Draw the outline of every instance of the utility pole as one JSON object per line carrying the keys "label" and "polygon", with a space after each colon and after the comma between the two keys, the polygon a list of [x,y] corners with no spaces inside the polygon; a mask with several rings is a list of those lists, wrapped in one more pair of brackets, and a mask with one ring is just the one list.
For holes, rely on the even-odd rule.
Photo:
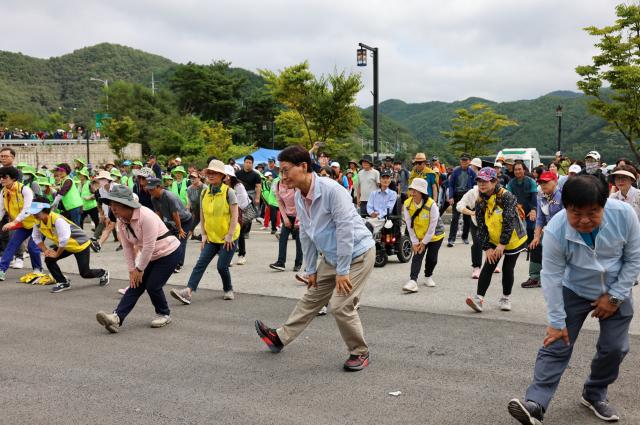
{"label": "utility pole", "polygon": [[155,96],[155,85],[154,74],[152,71],[151,81],[151,85],[152,95]]}
{"label": "utility pole", "polygon": [[379,161],[379,136],[378,131],[379,127],[378,112],[378,108],[379,92],[378,88],[379,84],[378,77],[378,63],[379,49],[376,47],[371,47],[363,43],[359,43],[360,48],[357,52],[357,66],[366,66],[366,50],[371,51],[373,56],[373,85],[374,85],[372,94],[373,96],[373,128],[374,160]]}

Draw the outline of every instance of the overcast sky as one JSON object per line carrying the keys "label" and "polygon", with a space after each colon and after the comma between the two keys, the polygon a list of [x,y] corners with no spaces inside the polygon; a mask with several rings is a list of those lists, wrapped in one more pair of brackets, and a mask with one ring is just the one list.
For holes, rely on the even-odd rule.
{"label": "overcast sky", "polygon": [[380,47],[380,99],[398,98],[408,102],[449,101],[477,96],[499,101],[535,98],[557,89],[576,90],[574,66],[589,63],[594,52],[593,39],[581,29],[588,25],[610,25],[615,19],[614,6],[622,0],[348,0],[297,1],[241,0],[100,0],[0,0],[3,34],[0,38],[0,49],[44,58],[61,55],[82,47],[104,42],[118,43],[161,55],[178,62],[208,63],[214,59],[224,59],[237,66],[252,70],[263,68],[277,70],[307,59],[315,73],[327,73],[335,69],[362,73],[366,87],[357,98],[361,106],[371,105],[372,67],[360,68],[355,65],[357,42]]}

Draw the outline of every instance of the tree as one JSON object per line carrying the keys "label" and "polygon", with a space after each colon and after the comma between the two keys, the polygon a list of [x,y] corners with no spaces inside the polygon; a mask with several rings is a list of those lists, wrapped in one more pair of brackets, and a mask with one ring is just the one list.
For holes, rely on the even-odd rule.
{"label": "tree", "polygon": [[[600,39],[595,45],[600,49],[600,54],[593,57],[593,65],[576,66],[576,72],[583,78],[577,84],[578,88],[593,99],[589,103],[591,112],[609,122],[624,138],[637,160],[640,161],[640,154],[638,150],[637,141],[640,136],[640,5],[620,5],[616,6],[617,19],[614,25],[598,28],[594,26],[585,28],[585,32]],[[607,82],[612,90],[603,90],[603,82]]]}
{"label": "tree", "polygon": [[109,139],[109,144],[112,150],[116,153],[117,157],[122,159],[123,155],[123,149],[130,143],[136,142],[139,135],[139,131],[134,120],[130,116],[125,116],[121,119],[109,119],[105,129]]}
{"label": "tree", "polygon": [[[316,78],[309,69],[309,63],[305,62],[286,68],[278,74],[268,70],[259,70],[260,74],[266,81],[268,88],[276,100],[283,104],[289,111],[293,111],[299,115],[306,135],[304,143],[308,149],[317,140],[330,144],[336,139],[345,137],[355,130],[361,119],[358,109],[354,104],[357,93],[362,89],[361,76],[357,74],[334,73],[325,77]],[[289,122],[291,117],[286,117]]]}
{"label": "tree", "polygon": [[481,156],[490,154],[489,145],[499,142],[500,139],[497,133],[504,128],[518,125],[516,121],[511,120],[505,115],[498,114],[490,107],[483,103],[473,104],[468,110],[463,108],[455,110],[456,116],[452,120],[452,131],[442,131],[441,134],[450,140],[450,146],[456,155],[465,152],[473,156]]}

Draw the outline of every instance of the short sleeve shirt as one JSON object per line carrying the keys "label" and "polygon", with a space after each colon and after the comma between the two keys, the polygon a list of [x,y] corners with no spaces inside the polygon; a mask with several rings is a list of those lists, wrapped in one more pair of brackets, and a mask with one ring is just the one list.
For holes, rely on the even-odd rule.
{"label": "short sleeve shirt", "polygon": [[236,172],[236,176],[240,182],[244,185],[245,189],[250,193],[254,193],[257,185],[262,185],[262,180],[257,172],[253,170],[247,172],[243,169]]}
{"label": "short sleeve shirt", "polygon": [[164,190],[162,195],[159,199],[153,198],[152,199],[153,206],[155,211],[159,211],[165,221],[173,221],[173,213],[177,212],[181,221],[187,221],[191,219],[191,213],[185,208],[177,195],[168,190]]}

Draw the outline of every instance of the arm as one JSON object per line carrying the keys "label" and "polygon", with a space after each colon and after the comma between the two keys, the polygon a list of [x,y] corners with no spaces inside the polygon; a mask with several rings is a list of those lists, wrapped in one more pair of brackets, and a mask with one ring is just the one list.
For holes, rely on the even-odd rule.
{"label": "arm", "polygon": [[466,215],[474,216],[476,212],[470,209],[472,205],[472,199],[476,196],[473,189],[464,194],[460,201],[456,205],[456,209],[457,211]]}
{"label": "arm", "polygon": [[62,254],[65,250],[71,235],[71,225],[67,221],[62,218],[58,218],[54,224],[58,240],[56,256],[57,257]]}
{"label": "arm", "polygon": [[561,330],[566,327],[566,313],[564,309],[564,305],[562,283],[565,271],[567,266],[565,254],[560,241],[552,234],[546,234],[543,249],[543,265],[541,273],[541,279],[543,291],[547,306],[547,316],[550,326],[556,329]]}
{"label": "arm", "polygon": [[430,223],[426,233],[421,242],[423,245],[427,245],[431,240],[435,234],[435,233],[439,218],[439,209],[437,203],[434,202],[430,209]]}
{"label": "arm", "polygon": [[16,222],[21,222],[29,216],[28,211],[31,206],[33,199],[34,195],[32,190],[28,186],[23,186],[22,192],[23,198],[23,207],[19,213],[14,220]]}
{"label": "arm", "polygon": [[537,227],[543,228],[546,224],[546,217],[542,214],[541,205],[541,201],[542,203],[541,199],[540,201],[536,203],[536,229],[537,231]]}
{"label": "arm", "polygon": [[412,222],[411,217],[406,207],[403,207],[403,210],[402,210],[405,222],[407,226],[407,230],[412,243],[412,245],[416,245],[420,242],[419,241],[416,234],[414,230],[411,226]]}
{"label": "arm", "polygon": [[354,221],[352,217],[353,211],[353,207],[347,191],[340,191],[332,191],[329,195],[331,200],[330,207],[330,213],[336,227],[337,256],[336,267],[336,271],[337,275],[342,276],[349,275],[352,258],[354,242]]}
{"label": "arm", "polygon": [[318,254],[317,249],[310,236],[306,230],[306,226],[302,225],[301,224],[299,234],[300,240],[303,252],[303,256],[305,263],[306,268],[305,271],[308,275],[313,275],[317,273],[317,264]]}
{"label": "arm", "polygon": [[393,191],[389,191],[389,197],[385,206],[385,210],[384,214],[385,218],[388,210],[389,211],[393,212],[396,206],[397,199],[398,197],[397,193]]}
{"label": "arm", "polygon": [[374,212],[374,209],[375,199],[377,191],[375,191],[370,194],[370,195],[367,202],[367,212],[370,217]]}
{"label": "arm", "polygon": [[478,230],[478,240],[481,241],[483,251],[486,251],[491,248],[489,241],[489,237],[488,230],[485,223],[485,208],[477,208],[475,212]]}
{"label": "arm", "polygon": [[3,199],[5,197],[3,196],[4,192],[4,189],[3,189],[1,190],[0,191],[0,219],[1,221],[3,217],[4,219],[5,211]]}
{"label": "arm", "polygon": [[519,219],[516,208],[517,202],[515,195],[508,193],[504,193],[502,198],[503,208],[503,212],[502,231],[500,237],[500,244],[506,246],[510,240],[516,223]]}
{"label": "arm", "polygon": [[631,294],[631,290],[638,275],[638,271],[640,268],[640,225],[634,211],[630,208],[627,208],[626,221],[628,232],[627,230],[628,239],[623,247],[622,265],[619,272],[617,281],[613,283],[609,289],[608,293],[613,296],[620,299],[628,299]]}
{"label": "arm", "polygon": [[[144,217],[141,211],[139,222],[141,226],[141,231],[142,235],[137,234],[138,238],[142,238],[142,248],[136,262],[135,268],[143,272],[151,260],[151,258],[156,245],[158,223],[152,216]],[[126,244],[122,240],[127,258],[134,256],[132,246],[128,246],[131,251],[131,255],[128,254]]]}

